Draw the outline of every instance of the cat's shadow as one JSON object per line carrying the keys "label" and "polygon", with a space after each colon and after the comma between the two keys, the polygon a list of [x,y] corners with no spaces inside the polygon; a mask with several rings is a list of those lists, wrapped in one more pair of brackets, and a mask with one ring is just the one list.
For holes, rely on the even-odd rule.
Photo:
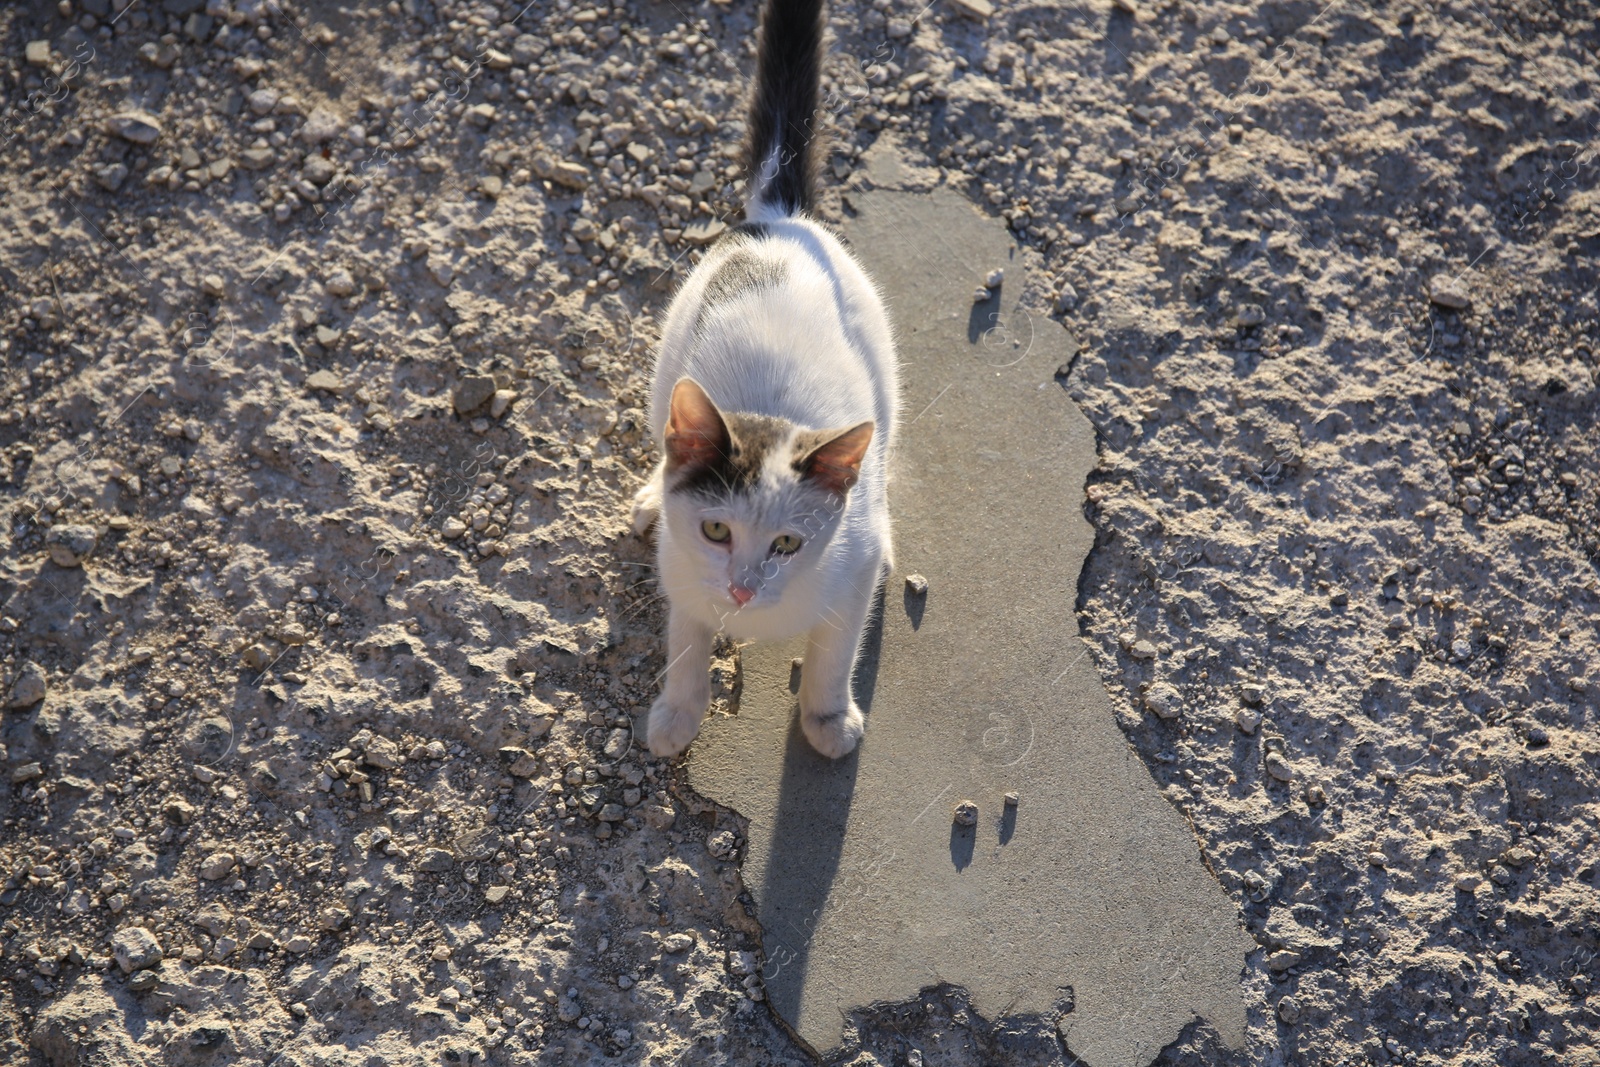
{"label": "cat's shadow", "polygon": [[[858,770],[859,749],[840,760],[829,760],[814,751],[800,729],[797,706],[793,706],[779,784],[769,864],[762,876],[762,893],[768,905],[763,910],[777,921],[768,922],[764,946],[767,957],[767,991],[782,1018],[797,1019],[802,983],[796,980],[775,981],[781,970],[791,970],[790,979],[806,970],[817,929],[831,895],[842,901],[875,889],[873,872],[883,857],[869,854],[854,858],[851,869],[840,870],[845,833]],[[852,689],[871,729],[871,710],[882,646],[885,586],[880,584],[855,668]],[[790,671],[790,692],[797,692],[802,667]]]}

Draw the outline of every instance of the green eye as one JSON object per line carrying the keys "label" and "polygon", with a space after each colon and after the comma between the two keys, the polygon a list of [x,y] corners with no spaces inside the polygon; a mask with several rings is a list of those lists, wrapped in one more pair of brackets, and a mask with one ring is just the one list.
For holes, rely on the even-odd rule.
{"label": "green eye", "polygon": [[803,542],[799,537],[792,535],[780,535],[772,543],[771,552],[781,555],[791,555],[799,550]]}
{"label": "green eye", "polygon": [[715,543],[724,543],[729,541],[731,537],[731,531],[727,524],[718,521],[706,520],[701,525],[702,532],[707,539]]}

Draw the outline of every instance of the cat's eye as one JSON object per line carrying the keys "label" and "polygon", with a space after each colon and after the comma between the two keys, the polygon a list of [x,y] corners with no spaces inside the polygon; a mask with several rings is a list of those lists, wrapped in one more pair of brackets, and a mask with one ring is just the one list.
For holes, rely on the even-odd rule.
{"label": "cat's eye", "polygon": [[802,544],[801,538],[793,535],[780,535],[772,541],[771,552],[784,556],[791,555],[798,551]]}
{"label": "cat's eye", "polygon": [[717,543],[727,543],[731,537],[731,531],[727,523],[711,520],[702,521],[702,533],[710,541]]}

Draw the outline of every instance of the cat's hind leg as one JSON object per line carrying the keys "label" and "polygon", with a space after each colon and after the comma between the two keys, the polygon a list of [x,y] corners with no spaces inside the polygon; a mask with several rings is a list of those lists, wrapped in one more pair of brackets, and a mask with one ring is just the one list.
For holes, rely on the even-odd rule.
{"label": "cat's hind leg", "polygon": [[636,534],[643,536],[659,517],[662,505],[665,459],[656,468],[650,477],[634,496],[631,517],[632,526]]}

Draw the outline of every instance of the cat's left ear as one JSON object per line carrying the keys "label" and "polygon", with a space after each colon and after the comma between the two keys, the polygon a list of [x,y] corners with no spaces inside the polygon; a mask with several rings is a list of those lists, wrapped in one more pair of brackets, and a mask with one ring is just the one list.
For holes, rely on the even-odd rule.
{"label": "cat's left ear", "polygon": [[823,431],[814,437],[809,451],[803,450],[794,465],[804,480],[836,494],[843,495],[855,484],[859,477],[861,463],[866,453],[874,432],[874,423],[869,421],[841,431]]}

